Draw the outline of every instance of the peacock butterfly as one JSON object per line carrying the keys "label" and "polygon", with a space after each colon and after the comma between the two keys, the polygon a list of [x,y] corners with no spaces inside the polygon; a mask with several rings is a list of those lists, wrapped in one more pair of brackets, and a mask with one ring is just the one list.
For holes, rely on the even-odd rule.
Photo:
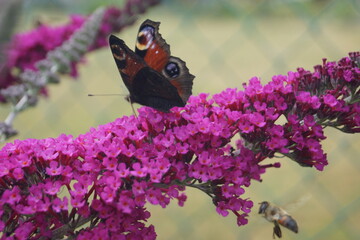
{"label": "peacock butterfly", "polygon": [[174,106],[183,107],[192,93],[192,88],[194,76],[190,74],[185,62],[178,58],[171,55],[169,46],[158,31],[160,23],[149,20],[145,20],[140,26],[136,43],[135,52],[127,47],[124,41],[113,35],[110,36],[109,41],[110,46],[113,56],[122,78],[130,94],[127,98],[128,101],[151,107],[164,112],[168,112]]}

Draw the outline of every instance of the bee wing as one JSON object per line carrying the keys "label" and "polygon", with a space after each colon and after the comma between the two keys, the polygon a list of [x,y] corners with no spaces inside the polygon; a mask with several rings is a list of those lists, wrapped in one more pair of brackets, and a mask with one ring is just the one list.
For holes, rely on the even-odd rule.
{"label": "bee wing", "polygon": [[308,202],[311,198],[313,196],[309,193],[307,193],[307,194],[303,196],[297,200],[284,206],[284,210],[285,209],[290,212],[292,212],[298,209]]}

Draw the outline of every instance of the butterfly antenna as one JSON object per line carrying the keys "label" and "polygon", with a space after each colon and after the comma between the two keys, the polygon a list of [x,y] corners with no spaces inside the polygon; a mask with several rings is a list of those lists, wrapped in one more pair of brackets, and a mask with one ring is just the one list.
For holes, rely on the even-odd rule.
{"label": "butterfly antenna", "polygon": [[126,96],[123,94],[88,94],[88,96],[92,97],[93,96]]}
{"label": "butterfly antenna", "polygon": [[[88,94],[89,97],[96,96],[124,96],[124,94]],[[137,119],[138,117],[135,110],[133,106],[133,104],[134,103],[130,102],[133,114],[134,114]]]}

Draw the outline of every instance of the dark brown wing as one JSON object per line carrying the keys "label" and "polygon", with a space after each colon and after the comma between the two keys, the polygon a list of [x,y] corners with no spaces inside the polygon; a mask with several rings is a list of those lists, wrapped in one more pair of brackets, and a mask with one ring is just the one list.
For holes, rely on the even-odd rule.
{"label": "dark brown wing", "polygon": [[182,99],[185,104],[190,96],[191,96],[192,92],[193,81],[195,77],[195,76],[189,73],[189,69],[186,66],[185,62],[183,61],[179,58],[171,56],[167,64],[163,70],[162,73],[170,82],[173,85],[177,88],[178,93]]}
{"label": "dark brown wing", "polygon": [[138,72],[134,78],[130,97],[131,101],[135,102],[157,109],[161,111],[168,112],[173,106],[183,107],[185,104],[177,93],[177,89],[166,79],[160,74],[156,71],[148,67],[144,67]]}
{"label": "dark brown wing", "polygon": [[143,58],[148,66],[162,74],[165,78],[169,80],[172,85],[176,87],[177,91],[183,102],[185,104],[192,92],[193,80],[195,76],[189,73],[189,70],[186,66],[185,62],[179,58],[171,56],[170,47],[162,37],[159,31],[159,22],[155,22],[148,19],[142,23],[139,29],[136,45],[135,52],[137,54]]}
{"label": "dark brown wing", "polygon": [[132,92],[132,87],[134,76],[138,73],[140,69],[141,69],[147,66],[143,59],[136,54],[130,49],[126,45],[123,40],[120,39],[113,35],[109,36],[109,44],[116,64],[123,80],[130,93]]}

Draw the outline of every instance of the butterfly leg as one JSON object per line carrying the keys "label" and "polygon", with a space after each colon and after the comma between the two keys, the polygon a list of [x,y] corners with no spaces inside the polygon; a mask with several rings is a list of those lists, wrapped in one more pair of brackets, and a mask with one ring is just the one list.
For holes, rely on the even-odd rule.
{"label": "butterfly leg", "polygon": [[133,113],[134,114],[137,119],[138,117],[133,106],[133,104],[134,103],[130,102]]}

